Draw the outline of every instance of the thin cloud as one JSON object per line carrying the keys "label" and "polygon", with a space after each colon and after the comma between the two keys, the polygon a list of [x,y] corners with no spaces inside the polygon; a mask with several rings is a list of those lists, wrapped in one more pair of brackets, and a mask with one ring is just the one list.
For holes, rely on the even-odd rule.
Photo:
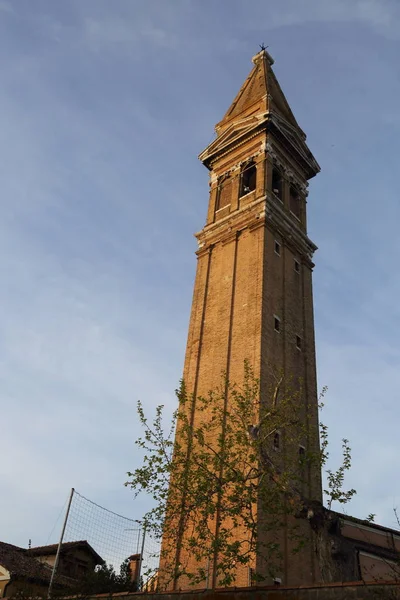
{"label": "thin cloud", "polygon": [[[0,134],[0,275],[4,285],[0,303],[0,363],[3,440],[9,454],[0,483],[5,501],[2,528],[5,541],[27,544],[28,536],[43,544],[72,485],[113,509],[140,519],[145,502],[133,505],[130,493],[122,487],[127,469],[134,469],[137,459],[133,443],[137,433],[135,402],[140,397],[149,409],[162,402],[171,410],[176,401],[173,394],[182,370],[195,266],[193,232],[203,226],[208,198],[206,171],[196,164],[196,156],[250,68],[256,32],[271,31],[279,79],[286,63],[285,79],[292,87],[293,111],[303,110],[304,124],[317,157],[325,152],[323,170],[312,187],[308,204],[312,238],[318,243],[315,278],[319,382],[328,385],[327,414],[335,446],[344,435],[350,438],[355,462],[348,482],[360,490],[353,509],[360,517],[375,511],[387,525],[392,521],[392,497],[400,494],[392,478],[399,446],[393,428],[398,419],[396,395],[400,358],[395,345],[400,315],[393,299],[398,297],[396,224],[399,218],[387,164],[399,153],[392,129],[369,148],[371,122],[383,124],[369,75],[380,68],[372,59],[391,35],[395,41],[400,12],[394,3],[338,1],[258,2],[250,12],[244,2],[233,2],[229,15],[215,2],[133,3],[71,0],[66,12],[49,0],[43,12],[32,8],[16,14],[14,28],[7,27],[7,13],[0,34],[2,78],[0,112],[5,116]],[[387,115],[396,115],[394,77],[398,64],[387,56],[378,81]],[[310,61],[317,54],[321,61],[300,72],[290,44],[296,42]],[[317,53],[303,27],[311,34],[322,35]],[[380,464],[379,449],[384,448],[385,465]],[[369,46],[372,30],[376,49]],[[366,431],[372,441],[365,449]]]}
{"label": "thin cloud", "polygon": [[358,0],[350,2],[346,0],[307,0],[301,3],[290,0],[279,6],[273,3],[257,2],[257,12],[266,18],[258,20],[257,25],[249,17],[247,11],[243,11],[243,18],[250,22],[245,24],[253,29],[270,29],[293,26],[300,26],[309,23],[329,23],[342,22],[366,24],[379,34],[389,38],[399,39],[400,33],[400,9],[397,3],[391,0]]}
{"label": "thin cloud", "polygon": [[136,27],[128,20],[122,18],[109,16],[103,20],[91,18],[87,18],[84,20],[82,33],[84,42],[94,51],[99,52],[106,46],[124,45],[128,46],[140,44],[148,44],[154,47],[165,49],[173,48],[176,44],[176,38],[173,34],[154,25],[150,22],[143,24],[139,22]]}

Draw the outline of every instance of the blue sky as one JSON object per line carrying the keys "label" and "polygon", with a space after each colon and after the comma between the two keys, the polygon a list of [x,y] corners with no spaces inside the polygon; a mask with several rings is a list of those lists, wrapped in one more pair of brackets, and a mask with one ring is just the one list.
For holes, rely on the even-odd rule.
{"label": "blue sky", "polygon": [[263,41],[275,59],[275,72],[323,172],[311,182],[308,207],[309,235],[318,245],[314,283],[319,386],[329,386],[324,419],[330,427],[333,447],[344,436],[350,438],[354,461],[348,483],[359,491],[348,512],[361,517],[375,511],[378,522],[394,527],[393,506],[400,505],[400,484],[397,472],[400,444],[398,436],[400,376],[400,258],[398,159],[400,152],[400,4],[395,0],[172,0],[67,0],[0,0],[0,192],[1,215],[0,224],[0,395],[2,451],[0,478],[2,540],[18,544],[55,542],[59,525],[50,534],[72,486],[89,498],[129,517],[140,518],[146,504],[123,487],[126,472],[138,464],[134,440],[138,432],[135,404],[139,397],[148,408],[164,402],[171,411],[182,368],[195,270],[193,233],[203,227],[208,199],[208,174],[196,156],[213,138],[213,125],[220,120],[251,68],[251,59]]}

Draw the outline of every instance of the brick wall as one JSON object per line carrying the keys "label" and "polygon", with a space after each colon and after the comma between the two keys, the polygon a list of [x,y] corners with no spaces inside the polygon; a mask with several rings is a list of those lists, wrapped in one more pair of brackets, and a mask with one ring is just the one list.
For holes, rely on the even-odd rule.
{"label": "brick wall", "polygon": [[[196,236],[199,243],[197,270],[184,369],[184,379],[188,393],[196,399],[220,388],[224,372],[231,383],[239,384],[243,381],[244,361],[248,361],[260,383],[261,402],[264,407],[269,403],[277,372],[283,370],[285,380],[292,379],[297,388],[302,387],[300,420],[305,433],[301,442],[304,448],[316,449],[318,442],[318,425],[312,287],[312,253],[315,247],[306,236],[305,191],[307,179],[316,172],[303,164],[297,153],[298,144],[302,145],[303,135],[300,129],[297,143],[292,147],[285,136],[273,132],[273,126],[257,127],[266,116],[269,83],[273,86],[276,105],[293,128],[296,123],[270,69],[271,59],[262,52],[253,59],[255,66],[224,119],[216,128],[221,145],[217,151],[214,147],[212,160],[201,158],[211,170],[210,194],[206,225]],[[321,581],[316,562],[314,535],[307,522],[300,524],[305,546],[294,556],[290,523],[286,522],[276,527],[273,540],[267,533],[262,540],[269,547],[277,540],[281,555],[274,574],[286,585]],[[160,582],[164,579],[163,574],[174,573],[178,567],[193,573],[201,566],[214,586],[219,584],[212,569],[218,558],[213,551],[203,565],[196,564],[192,551],[184,542],[188,536],[182,525],[184,519],[179,517],[178,529],[164,534],[160,572]],[[303,496],[320,503],[322,494],[319,469],[314,467],[305,478]],[[242,171],[249,160],[257,165],[256,188],[247,194],[240,194]],[[236,565],[236,586],[249,585],[249,566],[262,576],[266,575],[252,557],[251,565]],[[302,190],[300,221],[290,211],[290,188],[294,183]],[[280,201],[272,192],[272,164],[278,165],[282,175],[282,193]],[[297,463],[299,448],[288,448],[283,439],[281,457],[283,464],[294,451]],[[194,425],[213,416],[206,411],[198,412],[194,407],[191,413]],[[182,576],[170,589],[191,587]],[[262,518],[267,519],[266,509],[257,505],[259,530]],[[248,534],[238,526],[234,536],[241,542]],[[274,331],[274,316],[280,317],[280,333]],[[206,441],[214,447],[219,431]],[[262,568],[272,578],[270,564]],[[279,255],[275,251],[275,241],[279,242],[281,249]],[[218,528],[219,520],[209,523],[214,528]],[[232,182],[224,188],[218,186],[227,181]],[[229,393],[223,402],[229,406]],[[250,127],[247,134],[243,119]],[[300,268],[295,272],[295,258]],[[236,133],[233,119],[238,120]],[[230,137],[222,135],[226,128]],[[301,349],[295,344],[298,337]]]}
{"label": "brick wall", "polygon": [[[384,583],[365,584],[364,582],[352,582],[326,585],[293,587],[267,587],[254,589],[232,589],[209,591],[184,592],[153,594],[115,594],[114,597],[120,597],[129,600],[138,600],[142,597],[148,600],[400,600],[400,584]],[[98,599],[105,598],[107,594],[92,597]]]}

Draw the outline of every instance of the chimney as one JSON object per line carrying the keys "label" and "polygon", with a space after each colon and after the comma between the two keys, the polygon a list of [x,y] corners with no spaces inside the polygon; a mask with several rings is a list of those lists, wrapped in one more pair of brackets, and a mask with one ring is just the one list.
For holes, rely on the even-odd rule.
{"label": "chimney", "polygon": [[131,581],[137,581],[139,572],[141,558],[141,554],[134,554],[128,557],[128,558],[130,562],[129,564],[130,568]]}

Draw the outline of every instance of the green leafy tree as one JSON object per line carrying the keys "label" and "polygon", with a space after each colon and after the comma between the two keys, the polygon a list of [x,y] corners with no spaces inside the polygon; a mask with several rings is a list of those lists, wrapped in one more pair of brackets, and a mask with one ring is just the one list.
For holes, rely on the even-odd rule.
{"label": "green leafy tree", "polygon": [[[177,393],[179,405],[165,434],[163,420],[163,406],[157,406],[155,419],[151,423],[146,416],[142,404],[138,402],[138,415],[145,434],[135,442],[143,451],[143,464],[128,475],[127,484],[137,493],[146,492],[154,499],[154,507],[145,514],[146,529],[159,539],[163,535],[163,559],[171,565],[170,576],[175,582],[184,576],[194,584],[208,581],[209,572],[213,572],[213,585],[229,586],[234,583],[238,567],[252,567],[256,556],[258,566],[255,578],[273,577],[279,569],[281,554],[279,531],[284,523],[289,523],[293,552],[298,552],[305,543],[300,517],[307,515],[310,507],[309,473],[318,473],[328,458],[327,426],[322,426],[322,445],[320,450],[317,435],[313,440],[308,431],[308,421],[312,417],[305,403],[301,385],[277,375],[274,385],[261,396],[259,383],[249,365],[245,363],[243,385],[233,384],[224,378],[219,390],[212,391],[205,397],[194,398],[188,395],[183,381]],[[344,445],[343,463],[337,472],[328,474],[328,504],[348,502],[356,491],[343,491],[344,474],[350,467],[350,449],[346,441]],[[195,557],[196,568],[184,561],[183,556]],[[319,485],[318,480],[311,483],[311,487]],[[194,402],[196,418],[192,418]],[[261,510],[263,519],[257,517]]]}

